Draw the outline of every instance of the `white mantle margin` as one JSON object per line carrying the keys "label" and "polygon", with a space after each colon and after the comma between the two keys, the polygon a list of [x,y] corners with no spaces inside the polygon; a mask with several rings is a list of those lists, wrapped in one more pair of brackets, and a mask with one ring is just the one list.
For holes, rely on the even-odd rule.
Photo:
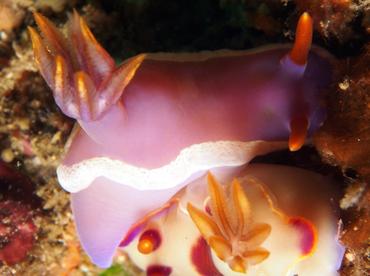
{"label": "white mantle margin", "polygon": [[68,192],[75,193],[87,188],[97,177],[104,177],[123,185],[127,185],[138,190],[162,190],[172,188],[183,182],[195,173],[211,169],[216,167],[233,166],[239,166],[247,163],[256,156],[265,154],[277,150],[287,148],[287,142],[270,142],[258,140],[245,142],[237,141],[225,141],[207,142],[193,145],[182,150],[176,158],[168,164],[158,168],[152,169],[148,169],[134,166],[117,159],[113,159],[106,157],[96,157],[84,160],[71,166],[67,166],[62,163],[57,169],[57,173],[58,179],[62,187]]}

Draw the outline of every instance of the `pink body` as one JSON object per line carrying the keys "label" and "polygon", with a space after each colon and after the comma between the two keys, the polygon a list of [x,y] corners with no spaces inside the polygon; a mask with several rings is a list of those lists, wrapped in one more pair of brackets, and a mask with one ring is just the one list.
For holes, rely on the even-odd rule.
{"label": "pink body", "polygon": [[[280,61],[289,49],[289,45],[272,47],[265,50],[235,52],[231,51],[222,51],[213,53],[183,54],[183,62],[181,53],[176,59],[171,60],[158,54],[148,55],[141,65],[121,96],[119,111],[110,111],[99,121],[79,122],[90,137],[104,148],[104,153],[139,167],[154,168],[162,166],[173,160],[186,147],[204,142],[225,140],[230,141],[273,140],[283,140],[290,135],[289,121],[297,113],[307,109],[311,130],[315,129],[323,119],[323,110],[319,103],[323,95],[323,90],[330,81],[331,64],[325,59],[325,52],[316,50],[310,55],[304,76],[298,80],[289,76],[280,65]],[[84,138],[80,143],[86,143]]]}
{"label": "pink body", "polygon": [[67,191],[72,192],[72,208],[81,243],[93,262],[102,267],[110,266],[116,249],[129,231],[156,218],[162,211],[161,207],[177,192],[208,170],[225,167],[229,173],[235,173],[253,157],[286,147],[286,143],[277,141],[289,139],[289,149],[296,150],[303,145],[306,133],[311,133],[318,128],[324,118],[322,102],[325,88],[331,83],[332,59],[323,49],[315,48],[309,53],[312,35],[312,21],[307,13],[300,18],[298,38],[291,52],[288,45],[279,45],[248,51],[221,51],[190,54],[150,54],[135,56],[116,68],[114,61],[95,39],[82,18],[75,11],[69,22],[69,41],[64,37],[50,21],[38,14],[34,15],[43,35],[43,39],[30,27],[36,61],[41,73],[53,91],[56,102],[65,114],[78,120],[80,127],[74,131],[66,148],[65,158],[57,171],[60,183]]}

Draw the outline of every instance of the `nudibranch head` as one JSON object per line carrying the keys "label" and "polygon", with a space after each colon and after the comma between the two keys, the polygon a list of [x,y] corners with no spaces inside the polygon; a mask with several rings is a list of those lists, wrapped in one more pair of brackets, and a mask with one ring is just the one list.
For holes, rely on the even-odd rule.
{"label": "nudibranch head", "polygon": [[[304,14],[299,21],[294,45],[278,45],[247,51],[222,51],[185,54],[148,54],[135,56],[117,67],[112,58],[95,39],[82,17],[75,12],[69,19],[67,40],[49,20],[35,12],[35,19],[43,37],[32,28],[29,29],[33,44],[35,59],[41,73],[53,92],[56,103],[67,116],[77,119],[79,125],[72,134],[66,148],[65,158],[57,170],[59,183],[71,193],[72,208],[81,242],[84,248],[95,263],[103,267],[109,266],[115,251],[124,236],[128,235],[130,240],[146,226],[146,222],[165,212],[163,206],[176,193],[207,170],[217,168],[239,168],[249,162],[255,156],[285,147],[287,142],[277,142],[289,139],[289,149],[298,150],[304,143],[306,136],[314,131],[323,120],[322,91],[331,81],[332,64],[330,55],[318,47],[311,48],[312,32],[312,20],[308,14]],[[244,259],[257,261],[255,255],[246,258],[244,252],[238,244],[228,243],[234,251],[227,259],[230,266],[235,268],[243,263],[246,269],[247,263]],[[159,242],[153,235],[144,235],[139,247],[147,256],[163,247],[163,234]],[[231,238],[230,233],[222,233],[212,243],[216,246],[221,246],[220,237],[227,241]],[[254,229],[246,227],[245,232],[239,229],[234,238]],[[267,256],[267,252],[256,249],[260,259]],[[268,226],[264,226],[262,232],[267,233]]]}

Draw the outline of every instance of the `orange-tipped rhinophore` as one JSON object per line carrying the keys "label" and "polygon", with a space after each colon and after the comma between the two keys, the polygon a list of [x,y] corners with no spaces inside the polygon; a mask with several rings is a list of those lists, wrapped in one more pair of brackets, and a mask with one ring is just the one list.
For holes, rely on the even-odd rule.
{"label": "orange-tipped rhinophore", "polygon": [[294,116],[290,123],[291,132],[289,138],[289,147],[290,151],[296,151],[298,150],[304,145],[307,134],[308,126],[308,120],[306,116],[302,115],[302,116]]}
{"label": "orange-tipped rhinophore", "polygon": [[294,63],[298,65],[305,65],[307,62],[308,53],[309,53],[312,41],[313,28],[313,24],[312,17],[306,12],[300,16],[297,26],[296,31],[295,41],[292,49],[289,56]]}

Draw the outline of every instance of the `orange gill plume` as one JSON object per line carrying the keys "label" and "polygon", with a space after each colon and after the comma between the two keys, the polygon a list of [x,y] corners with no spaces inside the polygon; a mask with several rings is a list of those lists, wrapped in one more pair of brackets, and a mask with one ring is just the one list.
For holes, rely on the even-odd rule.
{"label": "orange gill plume", "polygon": [[56,102],[65,114],[74,118],[85,121],[91,121],[99,119],[112,105],[116,104],[126,86],[132,78],[146,55],[139,55],[127,61],[118,67],[116,67],[113,59],[96,40],[82,17],[81,18],[75,10],[68,21],[68,41],[64,36],[48,19],[38,13],[34,13],[34,17],[42,35],[42,38],[32,27],[28,27],[33,46],[35,61],[42,75],[53,92]]}
{"label": "orange gill plume", "polygon": [[208,188],[210,196],[210,202],[211,217],[195,207],[190,203],[188,203],[187,209],[192,219],[202,235],[209,245],[220,259],[226,262],[233,271],[245,273],[249,265],[254,265],[260,263],[266,259],[270,253],[264,248],[260,246],[268,237],[271,231],[271,225],[263,223],[254,223],[249,201],[241,185],[237,179],[234,179],[229,188],[230,190],[228,196],[224,189],[216,180],[210,172],[208,175]]}

